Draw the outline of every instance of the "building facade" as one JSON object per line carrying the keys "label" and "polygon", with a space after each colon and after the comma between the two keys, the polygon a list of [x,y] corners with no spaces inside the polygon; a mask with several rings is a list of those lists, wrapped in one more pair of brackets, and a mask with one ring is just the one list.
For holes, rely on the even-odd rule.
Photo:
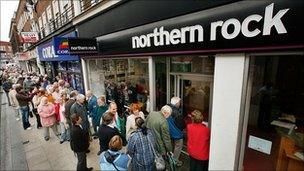
{"label": "building facade", "polygon": [[[298,21],[302,15],[303,3],[280,0],[270,1],[197,1],[193,2],[185,1],[164,2],[146,1],[122,1],[112,6],[111,10],[101,13],[75,25],[79,37],[95,38],[98,44],[98,54],[81,55],[85,84],[85,88],[92,90],[98,95],[107,95],[108,99],[115,100],[114,94],[127,87],[136,92],[135,99],[143,103],[145,111],[158,110],[164,105],[170,102],[170,98],[174,96],[181,97],[183,103],[182,107],[184,116],[188,116],[195,109],[201,111],[211,131],[209,170],[237,170],[266,169],[274,170],[283,167],[281,161],[289,160],[280,157],[282,138],[271,123],[275,120],[288,114],[295,116],[299,120],[303,120],[303,110],[299,103],[304,99],[300,94],[304,90],[295,84],[288,85],[281,82],[293,82],[303,71],[303,34]],[[131,101],[130,96],[125,99],[125,106]],[[301,163],[297,166],[290,165],[286,167],[299,167]],[[298,84],[303,85],[303,78]],[[292,94],[297,94],[294,101]],[[187,123],[191,118],[185,117]],[[266,165],[255,165],[260,162]],[[294,71],[294,79],[290,77]],[[187,156],[186,147],[183,152]],[[292,104],[289,100],[298,102]]]}
{"label": "building facade", "polygon": [[[209,170],[279,170],[283,167],[296,168],[302,164],[295,158],[289,159],[282,151],[282,138],[271,122],[287,115],[292,115],[296,120],[295,124],[300,128],[294,133],[303,133],[303,89],[304,83],[302,77],[304,65],[303,56],[303,27],[299,22],[303,15],[303,2],[283,0],[255,1],[237,0],[215,1],[139,1],[133,0],[113,1],[109,0],[97,1],[84,0],[80,1],[33,1],[36,20],[33,26],[39,34],[40,40],[28,48],[36,48],[40,65],[46,73],[53,77],[62,72],[62,77],[76,85],[82,85],[81,90],[92,90],[96,96],[106,95],[108,100],[123,101],[119,106],[119,112],[124,111],[124,106],[136,101],[144,104],[143,109],[146,114],[153,110],[158,110],[164,105],[169,103],[172,96],[179,96],[182,100],[182,109],[186,123],[191,122],[189,115],[193,110],[201,111],[211,131]],[[98,47],[98,53],[84,53],[75,55],[56,55],[55,38],[66,37],[83,38],[96,40]],[[183,160],[187,161],[188,155],[185,144],[183,151]],[[296,139],[293,146],[301,146]],[[123,94],[127,88],[128,94]],[[184,167],[190,167],[186,162]]]}

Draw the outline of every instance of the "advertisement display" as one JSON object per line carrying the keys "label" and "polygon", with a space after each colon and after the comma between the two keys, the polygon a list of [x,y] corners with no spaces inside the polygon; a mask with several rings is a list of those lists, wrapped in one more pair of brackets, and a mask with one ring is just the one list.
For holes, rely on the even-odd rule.
{"label": "advertisement display", "polygon": [[21,32],[22,41],[25,43],[36,43],[39,39],[38,33],[36,32]]}

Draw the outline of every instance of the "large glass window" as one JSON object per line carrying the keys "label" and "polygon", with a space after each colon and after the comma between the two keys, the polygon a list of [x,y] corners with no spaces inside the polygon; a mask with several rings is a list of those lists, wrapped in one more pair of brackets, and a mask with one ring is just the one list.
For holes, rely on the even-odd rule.
{"label": "large glass window", "polygon": [[88,60],[88,71],[90,87],[94,94],[98,96],[102,95],[106,95],[108,100],[122,103],[117,107],[122,109],[117,109],[123,111],[123,108],[124,105],[128,105],[133,102],[141,102],[145,106],[148,98],[149,90],[149,83],[148,62],[147,58],[130,58],[126,59],[100,59]]}
{"label": "large glass window", "polygon": [[[243,170],[303,170],[304,166],[303,156],[304,140],[304,107],[303,103],[304,99],[304,59],[303,55],[283,55],[281,56],[265,56],[251,57],[252,60],[249,69],[250,73],[249,80],[249,92],[251,89],[250,105],[246,106],[246,110],[249,111],[247,128],[245,140]],[[301,160],[298,156],[302,156]]]}

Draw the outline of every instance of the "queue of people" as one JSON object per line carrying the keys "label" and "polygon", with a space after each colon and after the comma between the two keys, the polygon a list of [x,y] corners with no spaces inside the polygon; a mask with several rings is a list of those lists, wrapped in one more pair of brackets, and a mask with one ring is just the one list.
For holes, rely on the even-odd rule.
{"label": "queue of people", "polygon": [[[29,121],[30,113],[36,117],[37,125],[37,129],[44,129],[44,138],[46,142],[51,138],[49,129],[51,128],[55,139],[56,137],[61,144],[69,140],[71,149],[75,154],[77,158],[77,170],[92,170],[93,168],[87,166],[86,154],[90,152],[89,148],[90,142],[94,139],[98,139],[100,148],[97,154],[100,159],[100,170],[131,170],[140,171],[144,170],[148,171],[157,170],[162,166],[170,170],[175,170],[169,165],[172,158],[174,166],[179,167],[183,165],[180,155],[184,145],[184,140],[187,136],[187,151],[190,157],[190,170],[208,170],[210,130],[207,126],[203,124],[203,115],[200,111],[195,110],[191,113],[192,123],[186,124],[184,120],[185,117],[181,109],[181,99],[178,97],[172,97],[170,104],[163,106],[160,111],[153,111],[145,116],[142,103],[133,99],[133,103],[126,107],[124,112],[118,111],[117,103],[115,101],[106,99],[106,95],[98,97],[90,90],[84,95],[70,88],[67,82],[61,79],[51,84],[46,76],[41,77],[33,75],[29,75],[14,82],[5,79],[2,86],[8,97],[10,106],[14,109],[16,120],[20,120],[21,117],[24,130],[31,130],[32,126]],[[158,159],[163,159],[163,163]]]}

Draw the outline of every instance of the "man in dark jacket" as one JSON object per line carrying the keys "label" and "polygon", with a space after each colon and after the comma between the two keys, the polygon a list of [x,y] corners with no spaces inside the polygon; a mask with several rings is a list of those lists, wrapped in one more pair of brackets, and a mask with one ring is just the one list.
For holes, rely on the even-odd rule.
{"label": "man in dark jacket", "polygon": [[82,94],[78,94],[76,98],[76,102],[71,106],[70,113],[73,114],[77,114],[81,117],[82,121],[82,124],[81,125],[85,131],[89,132],[90,125],[89,124],[87,112],[86,106],[84,104],[85,100],[85,96]]}
{"label": "man in dark jacket", "polygon": [[32,128],[29,122],[29,107],[28,105],[31,100],[32,100],[32,96],[30,96],[26,93],[24,91],[22,86],[17,86],[16,89],[17,95],[16,93],[16,98],[19,104],[19,108],[22,115],[22,119],[23,127],[26,131],[26,129],[30,129]]}
{"label": "man in dark jacket", "polygon": [[65,112],[64,112],[66,120],[69,126],[67,130],[67,138],[69,141],[70,137],[70,134],[72,125],[70,116],[71,116],[70,110],[72,105],[74,104],[76,100],[76,95],[77,97],[78,93],[75,89],[73,92],[72,90],[69,96],[69,100],[66,102],[65,107]]}
{"label": "man in dark jacket", "polygon": [[86,130],[84,130],[81,124],[82,124],[82,119],[80,115],[76,114],[72,114],[71,117],[72,124],[71,133],[71,139],[70,144],[72,151],[74,151],[77,155],[78,162],[77,165],[77,171],[90,171],[94,169],[92,167],[88,168],[87,169],[86,152],[89,147],[89,136]]}

